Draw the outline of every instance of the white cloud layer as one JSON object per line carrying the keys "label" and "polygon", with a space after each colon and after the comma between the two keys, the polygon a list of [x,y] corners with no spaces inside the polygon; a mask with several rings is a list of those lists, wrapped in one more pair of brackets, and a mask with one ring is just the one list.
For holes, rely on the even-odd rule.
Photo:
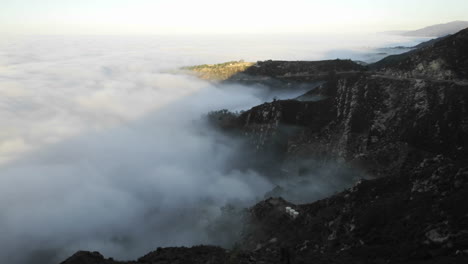
{"label": "white cloud layer", "polygon": [[[132,258],[160,246],[177,245],[214,242],[205,232],[206,225],[219,214],[219,207],[230,201],[251,202],[272,188],[271,183],[253,172],[230,170],[228,165],[236,156],[238,144],[208,129],[200,117],[206,112],[222,108],[244,109],[263,102],[264,98],[247,87],[235,86],[218,86],[187,76],[174,74],[170,71],[182,65],[219,62],[241,58],[252,61],[263,59],[315,59],[326,58],[330,48],[341,49],[340,45],[327,45],[337,40],[332,38],[326,46],[315,39],[295,36],[290,39],[267,37],[260,40],[254,36],[240,38],[231,36],[206,39],[194,38],[132,37],[70,37],[45,36],[41,37],[19,37],[0,40],[0,165],[0,263],[30,263],[28,258],[34,255],[36,260],[58,251],[60,259],[78,249],[98,250],[118,258]],[[383,43],[374,40],[371,45]]]}

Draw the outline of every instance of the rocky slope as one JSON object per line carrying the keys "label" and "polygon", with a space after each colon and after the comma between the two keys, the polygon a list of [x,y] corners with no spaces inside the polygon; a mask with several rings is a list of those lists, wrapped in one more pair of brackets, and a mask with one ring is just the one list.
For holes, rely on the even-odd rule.
{"label": "rocky slope", "polygon": [[[247,249],[265,253],[285,251],[290,263],[452,263],[465,263],[468,259],[468,207],[463,202],[468,194],[468,167],[460,168],[467,165],[437,155],[437,157],[425,159],[415,168],[409,169],[394,177],[386,177],[375,180],[358,182],[354,187],[332,197],[310,204],[298,205],[292,204],[280,198],[271,198],[257,205],[251,209],[252,216],[251,231],[247,233],[244,244]],[[285,206],[293,207],[300,213],[296,220],[285,213]]]}
{"label": "rocky slope", "polygon": [[[254,84],[280,83],[283,88],[295,83],[321,83],[318,87],[294,100],[278,100],[257,106],[239,115],[223,112],[216,116],[217,124],[234,135],[245,138],[251,147],[249,151],[258,157],[253,165],[255,169],[270,173],[279,178],[307,175],[310,170],[325,164],[339,164],[362,171],[372,179],[358,182],[353,187],[329,197],[310,204],[295,204],[278,197],[264,200],[248,210],[248,222],[238,247],[230,250],[207,246],[159,249],[133,262],[118,262],[90,252],[78,252],[63,263],[329,263],[468,263],[468,205],[464,202],[468,195],[468,62],[467,58],[468,30],[464,31],[408,54],[401,60],[372,65],[367,69],[350,61],[301,62],[270,61],[258,63],[242,72],[234,75],[228,80]],[[285,212],[287,205],[300,213],[295,219]]]}
{"label": "rocky slope", "polygon": [[394,57],[392,61],[384,63],[385,60],[375,64],[376,70],[381,72],[386,75],[394,76],[402,78],[415,78],[445,81],[443,80],[457,81],[461,82],[465,80],[464,84],[466,84],[466,80],[468,76],[468,45],[467,28],[454,35],[445,38],[441,41],[437,41],[431,45],[424,47],[413,52],[408,56],[403,55]]}

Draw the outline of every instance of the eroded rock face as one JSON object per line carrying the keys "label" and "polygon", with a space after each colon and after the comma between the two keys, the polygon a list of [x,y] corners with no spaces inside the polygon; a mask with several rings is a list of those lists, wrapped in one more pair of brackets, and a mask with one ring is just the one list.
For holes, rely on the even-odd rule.
{"label": "eroded rock face", "polygon": [[276,152],[275,163],[305,157],[316,159],[331,159],[347,161],[365,169],[374,176],[384,176],[390,173],[397,173],[405,163],[409,154],[416,151],[444,154],[454,158],[468,158],[468,85],[460,85],[456,83],[440,83],[426,80],[390,79],[369,74],[361,74],[353,77],[338,78],[333,85],[328,84],[318,88],[315,93],[322,96],[324,100],[313,102],[290,100],[267,103],[253,108],[240,116],[239,121],[242,125],[241,130],[261,156],[270,156]]}

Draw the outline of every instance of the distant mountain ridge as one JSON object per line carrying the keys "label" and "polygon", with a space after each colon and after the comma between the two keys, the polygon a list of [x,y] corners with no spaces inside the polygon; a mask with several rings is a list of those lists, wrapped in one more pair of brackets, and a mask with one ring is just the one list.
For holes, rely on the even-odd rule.
{"label": "distant mountain ridge", "polygon": [[443,24],[438,24],[430,26],[420,29],[411,31],[407,31],[401,34],[401,35],[405,36],[424,37],[442,37],[448,35],[453,34],[468,27],[468,21],[455,21]]}

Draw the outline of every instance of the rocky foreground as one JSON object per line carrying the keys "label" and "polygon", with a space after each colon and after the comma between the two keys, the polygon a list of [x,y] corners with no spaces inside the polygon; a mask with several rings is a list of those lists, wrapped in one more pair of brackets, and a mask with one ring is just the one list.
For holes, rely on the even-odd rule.
{"label": "rocky foreground", "polygon": [[[468,145],[468,28],[458,33],[399,57],[365,66],[349,61],[295,62],[275,61],[258,62],[240,72],[234,73],[226,80],[251,85],[275,85],[275,89],[292,89],[299,83],[318,87],[295,99],[274,101],[257,106],[239,115],[223,111],[212,116],[213,123],[228,133],[246,139],[252,147],[250,151],[263,158],[250,165],[260,170],[272,172],[278,178],[302,175],[322,164],[341,164],[364,172],[372,179],[360,181],[345,191],[310,204],[294,204],[279,197],[266,199],[249,209],[247,225],[242,239],[235,248],[229,250],[210,246],[200,246],[189,248],[160,248],[133,262],[121,262],[105,258],[97,252],[78,252],[62,263],[66,264],[129,263],[468,263]],[[288,205],[300,213],[298,217],[292,217],[284,211]]]}

